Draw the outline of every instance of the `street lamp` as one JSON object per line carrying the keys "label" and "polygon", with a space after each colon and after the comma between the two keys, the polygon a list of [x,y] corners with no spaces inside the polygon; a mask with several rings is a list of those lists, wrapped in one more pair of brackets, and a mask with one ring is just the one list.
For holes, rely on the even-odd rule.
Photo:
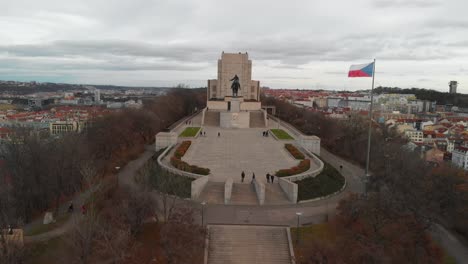
{"label": "street lamp", "polygon": [[300,216],[304,213],[300,212],[296,212],[297,218],[296,234],[296,244],[300,243],[299,242],[299,232]]}
{"label": "street lamp", "polygon": [[202,203],[201,201],[202,209],[201,217],[202,221],[202,227],[204,227],[204,208],[206,204],[206,203],[204,200]]}

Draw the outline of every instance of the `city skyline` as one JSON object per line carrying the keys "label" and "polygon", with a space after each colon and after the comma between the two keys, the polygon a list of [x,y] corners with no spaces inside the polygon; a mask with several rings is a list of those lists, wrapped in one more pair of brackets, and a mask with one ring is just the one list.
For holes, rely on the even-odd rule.
{"label": "city skyline", "polygon": [[350,64],[367,63],[377,58],[375,85],[406,88],[417,87],[447,92],[449,80],[459,81],[458,93],[468,93],[468,38],[464,32],[468,22],[463,13],[468,4],[463,1],[406,1],[392,0],[315,3],[300,1],[270,4],[266,1],[222,3],[214,1],[153,2],[142,0],[130,3],[116,1],[110,6],[104,1],[84,1],[66,5],[54,0],[37,2],[24,0],[3,3],[0,22],[0,79],[5,80],[141,86],[174,86],[181,82],[194,87],[206,86],[206,79],[215,78],[216,61],[221,52],[248,52],[254,66],[253,79],[260,80],[260,85],[273,88],[347,90],[351,91],[371,88],[370,78],[348,79],[347,74]]}

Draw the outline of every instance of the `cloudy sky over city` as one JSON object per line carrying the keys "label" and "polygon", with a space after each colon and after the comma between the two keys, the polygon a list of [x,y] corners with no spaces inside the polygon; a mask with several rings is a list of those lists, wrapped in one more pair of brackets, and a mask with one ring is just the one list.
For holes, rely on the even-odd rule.
{"label": "cloudy sky over city", "polygon": [[468,93],[468,15],[468,0],[385,0],[321,1],[301,0],[281,1],[159,0],[82,0],[78,1],[48,0],[0,0],[0,79],[7,80],[150,86],[174,86],[180,82],[195,87],[206,86],[206,79],[215,79],[217,60],[223,52],[248,52],[253,62],[253,79],[260,80],[262,85],[274,88],[327,89],[353,90],[370,88],[371,78],[346,78],[349,65],[370,62],[376,57],[376,86],[418,87],[447,91],[449,80],[458,80],[460,92]]}

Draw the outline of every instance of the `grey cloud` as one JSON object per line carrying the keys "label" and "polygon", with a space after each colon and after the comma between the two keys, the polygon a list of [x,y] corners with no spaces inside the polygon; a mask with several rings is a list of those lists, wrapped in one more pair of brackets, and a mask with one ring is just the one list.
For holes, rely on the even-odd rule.
{"label": "grey cloud", "polygon": [[441,4],[441,1],[431,0],[375,0],[372,2],[375,7],[382,8],[395,8],[414,7],[421,8],[437,6]]}

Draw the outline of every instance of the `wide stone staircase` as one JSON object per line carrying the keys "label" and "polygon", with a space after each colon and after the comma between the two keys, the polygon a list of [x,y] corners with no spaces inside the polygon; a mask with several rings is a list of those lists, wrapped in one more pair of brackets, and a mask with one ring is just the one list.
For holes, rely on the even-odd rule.
{"label": "wide stone staircase", "polygon": [[258,205],[258,200],[256,192],[253,184],[249,183],[234,183],[232,187],[231,200],[230,204],[237,205]]}
{"label": "wide stone staircase", "polygon": [[190,126],[201,126],[202,122],[202,114],[201,112],[199,113],[191,119],[192,122]]}
{"label": "wide stone staircase", "polygon": [[265,126],[265,122],[263,112],[259,111],[251,111],[250,114],[250,128],[264,128]]}
{"label": "wide stone staircase", "polygon": [[204,121],[204,125],[207,126],[212,126],[219,127],[220,123],[220,112],[210,111],[206,111],[205,114]]}
{"label": "wide stone staircase", "polygon": [[265,183],[265,204],[269,204],[271,205],[273,204],[277,205],[282,204],[291,204],[291,203],[284,191],[280,187],[279,183]]}
{"label": "wide stone staircase", "polygon": [[200,202],[204,201],[209,204],[223,204],[224,202],[224,182],[216,182],[208,181],[206,185],[198,198]]}
{"label": "wide stone staircase", "polygon": [[209,236],[207,264],[251,264],[255,263],[260,264],[291,264],[291,259],[287,231],[286,227],[252,226],[234,226],[212,225],[208,227]]}

